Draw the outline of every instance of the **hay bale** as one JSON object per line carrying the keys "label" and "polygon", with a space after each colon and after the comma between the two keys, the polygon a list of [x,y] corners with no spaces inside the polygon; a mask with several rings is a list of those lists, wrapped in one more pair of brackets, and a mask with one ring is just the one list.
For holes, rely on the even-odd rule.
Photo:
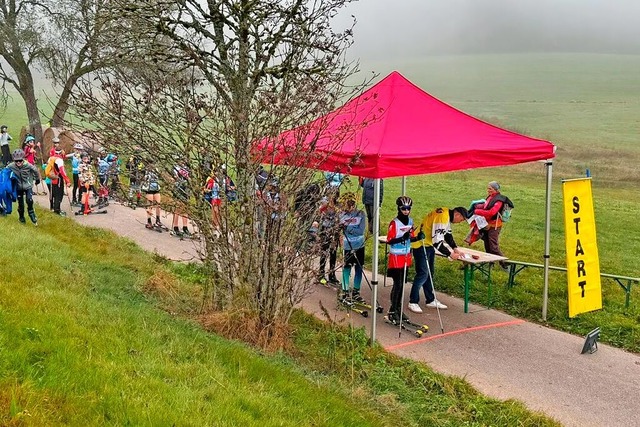
{"label": "hay bale", "polygon": [[[50,152],[53,147],[53,143],[52,140],[57,137],[59,138],[59,135],[62,129],[60,128],[49,127],[43,131],[43,138],[42,149],[46,156]],[[73,144],[69,147],[61,146],[65,152],[71,152]]]}
{"label": "hay bale", "polygon": [[66,153],[70,153],[74,151],[74,146],[77,142],[84,146],[83,151],[87,151],[93,154],[101,147],[100,141],[96,137],[94,133],[89,131],[82,131],[78,132],[67,129],[48,127],[43,134],[43,149],[45,153],[49,153],[53,145],[52,141],[54,137],[58,137],[62,148]]}

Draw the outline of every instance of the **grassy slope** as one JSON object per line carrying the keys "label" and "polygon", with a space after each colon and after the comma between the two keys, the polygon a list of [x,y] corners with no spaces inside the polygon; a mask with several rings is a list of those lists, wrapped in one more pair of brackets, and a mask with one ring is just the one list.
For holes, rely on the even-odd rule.
{"label": "grassy slope", "polygon": [[163,286],[164,294],[182,301],[175,309],[199,304],[194,287],[177,280],[158,259],[136,247],[133,243],[102,230],[84,228],[44,212],[38,212],[44,219],[40,228],[19,224],[15,215],[1,219],[0,239],[11,243],[10,250],[0,252],[0,263],[4,273],[0,290],[0,425],[150,425],[283,426],[290,425],[347,426],[404,424],[413,425],[437,421],[441,425],[487,425],[498,419],[531,426],[555,425],[545,418],[529,413],[519,402],[501,402],[481,396],[460,379],[444,377],[419,364],[398,359],[367,345],[365,332],[329,328],[301,313],[296,323],[298,348],[295,360],[284,355],[264,356],[238,343],[231,342],[204,332],[198,325],[158,309],[155,303],[168,303],[142,291],[152,283]]}
{"label": "grassy slope", "polygon": [[175,319],[152,306],[140,289],[154,267],[159,268],[155,261],[132,244],[103,231],[73,227],[69,220],[49,220],[38,229],[20,225],[14,216],[3,219],[0,234],[4,242],[11,241],[11,251],[2,251],[0,262],[5,272],[0,294],[0,425],[22,417],[32,425],[90,425],[103,424],[126,425],[300,425],[313,418],[316,425],[384,425],[386,417],[375,414],[359,413],[353,400],[323,382],[311,383],[291,364],[264,357],[240,344],[229,342],[203,332],[197,325]]}

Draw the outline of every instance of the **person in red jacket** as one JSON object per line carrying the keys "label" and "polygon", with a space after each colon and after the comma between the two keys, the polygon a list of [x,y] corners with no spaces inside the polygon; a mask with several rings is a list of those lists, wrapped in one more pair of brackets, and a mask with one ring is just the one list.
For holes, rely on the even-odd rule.
{"label": "person in red jacket", "polygon": [[[487,187],[487,197],[484,203],[475,204],[473,211],[473,215],[478,215],[486,219],[488,225],[481,231],[480,236],[484,243],[485,252],[501,256],[504,256],[499,244],[499,237],[502,226],[502,213],[506,205],[513,206],[512,202],[506,197],[500,193],[500,184],[495,181],[490,181]],[[500,265],[503,269],[507,268],[506,264],[501,260]]]}
{"label": "person in red jacket", "polygon": [[71,187],[71,181],[65,170],[64,159],[64,151],[59,147],[54,149],[54,153],[52,157],[54,158],[53,163],[54,174],[49,177],[51,180],[51,188],[53,207],[53,212],[62,216],[66,216],[65,212],[61,210],[61,203],[64,196],[64,186]]}

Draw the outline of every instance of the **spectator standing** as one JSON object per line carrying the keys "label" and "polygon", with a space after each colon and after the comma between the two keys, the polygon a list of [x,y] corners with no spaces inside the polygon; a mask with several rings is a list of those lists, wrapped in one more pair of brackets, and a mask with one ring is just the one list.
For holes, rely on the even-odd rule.
{"label": "spectator standing", "polygon": [[[369,178],[360,178],[360,185],[363,190],[362,199],[365,209],[367,216],[369,234],[373,234],[374,199],[374,191],[375,179]],[[383,201],[383,197],[384,189],[383,179],[380,179],[380,189],[379,206],[381,206]]]}
{"label": "spectator standing", "polygon": [[1,149],[3,166],[7,166],[11,161],[11,155],[10,151],[9,142],[13,139],[8,133],[8,128],[5,124],[0,127],[0,147]]}
{"label": "spectator standing", "polygon": [[[504,210],[506,205],[513,207],[512,202],[506,197],[500,193],[500,184],[496,181],[490,181],[487,187],[487,197],[484,203],[474,204],[473,213],[486,219],[488,225],[479,233],[484,243],[484,248],[487,253],[504,256],[500,248],[499,239],[500,234],[503,223],[501,215]],[[501,268],[507,269],[505,261],[499,261]]]}

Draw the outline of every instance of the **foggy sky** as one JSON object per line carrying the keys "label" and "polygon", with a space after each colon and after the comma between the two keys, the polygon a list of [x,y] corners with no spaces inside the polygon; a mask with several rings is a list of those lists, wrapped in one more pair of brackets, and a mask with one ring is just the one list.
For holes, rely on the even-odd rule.
{"label": "foggy sky", "polygon": [[531,52],[578,52],[640,54],[640,0],[360,0],[341,12],[340,19],[348,19],[350,14],[356,15],[355,42],[349,54],[366,59],[380,59],[394,57],[412,57],[439,54],[465,54]]}

